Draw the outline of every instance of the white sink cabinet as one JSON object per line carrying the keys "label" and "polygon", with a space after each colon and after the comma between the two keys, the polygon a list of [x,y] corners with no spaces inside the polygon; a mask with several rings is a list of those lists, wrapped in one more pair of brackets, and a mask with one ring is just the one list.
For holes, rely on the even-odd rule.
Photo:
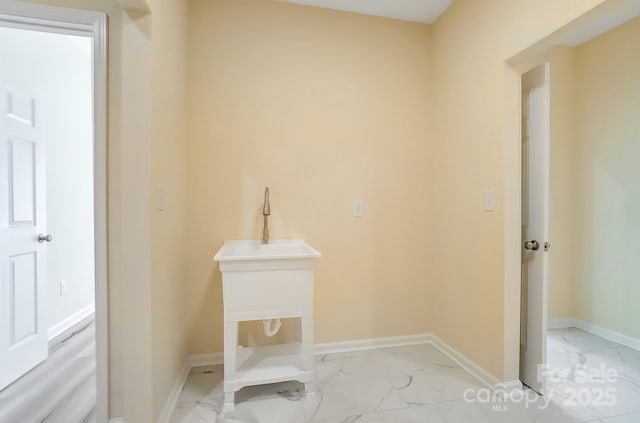
{"label": "white sink cabinet", "polygon": [[[234,410],[235,392],[246,386],[256,385],[295,380],[305,384],[307,394],[314,391],[313,331],[313,287],[315,262],[322,255],[302,240],[272,240],[268,245],[252,240],[226,241],[213,258],[219,263],[222,274],[224,315],[224,411]],[[300,318],[300,328],[296,341],[288,344],[257,347],[245,347],[238,345],[238,328],[241,321],[263,320],[280,318]]]}

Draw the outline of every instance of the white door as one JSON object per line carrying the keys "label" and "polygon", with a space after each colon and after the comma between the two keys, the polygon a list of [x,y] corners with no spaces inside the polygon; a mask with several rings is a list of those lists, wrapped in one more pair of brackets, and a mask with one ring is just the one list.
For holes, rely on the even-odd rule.
{"label": "white door", "polygon": [[[41,131],[41,117],[38,113],[38,102],[35,96],[9,86],[0,81],[0,285],[0,389],[6,387],[48,357],[48,341],[46,319],[46,230],[44,144]],[[45,238],[39,242],[39,234]]]}
{"label": "white door", "polygon": [[545,379],[543,369],[546,362],[547,305],[547,255],[548,245],[549,169],[549,105],[550,101],[549,80],[549,65],[545,64],[536,68],[523,76],[522,85],[523,89],[522,98],[523,117],[522,124],[522,293],[521,316],[520,365],[520,377],[523,383],[539,393],[545,393]]}

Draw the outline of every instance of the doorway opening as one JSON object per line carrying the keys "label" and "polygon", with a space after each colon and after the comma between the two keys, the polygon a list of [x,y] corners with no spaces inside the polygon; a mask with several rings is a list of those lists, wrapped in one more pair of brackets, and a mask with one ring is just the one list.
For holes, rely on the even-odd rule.
{"label": "doorway opening", "polygon": [[4,59],[0,63],[0,209],[0,291],[3,295],[0,310],[0,389],[10,405],[0,410],[0,420],[13,421],[106,421],[108,405],[107,338],[106,177],[106,16],[99,13],[25,4],[0,5],[0,51]]}
{"label": "doorway opening", "polygon": [[[555,402],[565,415],[573,415],[577,406],[594,411],[582,419],[628,415],[632,420],[638,416],[637,404],[624,400],[640,396],[636,382],[639,366],[640,337],[633,316],[637,309],[629,305],[637,295],[631,274],[635,272],[632,258],[635,234],[634,206],[637,199],[637,172],[634,159],[640,145],[637,141],[638,125],[632,114],[639,103],[638,57],[622,54],[625,45],[638,38],[640,5],[607,2],[510,59],[509,63],[522,85],[512,92],[527,102],[521,91],[527,91],[524,75],[541,62],[549,63],[549,189],[548,216],[549,236],[542,239],[553,242],[544,279],[542,302],[525,301],[532,286],[531,280],[521,285],[520,336],[520,349],[531,348],[528,319],[536,319],[538,326],[549,327],[541,335],[535,349],[541,356],[534,364],[541,364],[542,382],[544,397]],[[527,241],[542,240],[537,236],[525,237],[526,214],[525,199],[530,197],[525,188],[528,169],[524,161],[508,171],[512,178],[523,176],[522,190],[512,190],[512,211],[522,204],[522,211],[514,212],[513,226],[509,226],[510,241],[520,240],[519,254],[525,250]],[[525,384],[537,390],[522,377],[523,360],[520,355],[520,376]],[[513,148],[511,157],[523,156],[520,151]],[[515,113],[513,139],[516,147]],[[605,309],[616,311],[608,314],[599,312]],[[511,280],[515,282],[517,276],[511,271]],[[572,401],[573,392],[580,398]],[[510,266],[516,264],[513,254]]]}

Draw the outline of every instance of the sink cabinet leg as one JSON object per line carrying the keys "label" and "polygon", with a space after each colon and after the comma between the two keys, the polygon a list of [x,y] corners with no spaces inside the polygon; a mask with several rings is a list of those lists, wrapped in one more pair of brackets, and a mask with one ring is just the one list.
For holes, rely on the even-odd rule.
{"label": "sink cabinet leg", "polygon": [[[315,366],[313,350],[314,330],[314,322],[313,317],[308,316],[301,318],[301,325],[303,361],[303,368],[305,372],[310,372],[315,375]],[[315,394],[315,385],[313,381],[304,383],[307,399],[313,398]]]}
{"label": "sink cabinet leg", "polygon": [[304,384],[305,386],[305,393],[307,394],[311,394],[315,393],[315,384],[312,382],[308,382]]}
{"label": "sink cabinet leg", "polygon": [[302,346],[303,364],[303,368],[305,372],[314,372],[313,342],[314,338],[314,322],[313,317],[305,316],[307,317],[301,317]]}
{"label": "sink cabinet leg", "polygon": [[235,409],[235,392],[231,391],[232,392],[225,392],[224,395],[224,399],[223,412],[233,412]]}
{"label": "sink cabinet leg", "polygon": [[[236,365],[238,337],[238,322],[234,321],[226,321],[224,324],[224,378],[225,382],[230,382],[236,380]],[[225,391],[224,411],[233,411],[234,407],[234,391]]]}

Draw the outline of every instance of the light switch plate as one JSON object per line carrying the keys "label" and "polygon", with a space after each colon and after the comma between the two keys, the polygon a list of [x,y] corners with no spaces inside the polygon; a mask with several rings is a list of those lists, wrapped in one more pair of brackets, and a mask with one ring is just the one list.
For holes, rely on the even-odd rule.
{"label": "light switch plate", "polygon": [[352,209],[352,213],[353,217],[363,217],[363,204],[362,200],[354,200],[353,202]]}
{"label": "light switch plate", "polygon": [[484,192],[484,210],[487,211],[495,211],[496,207],[496,195],[495,191],[491,190]]}

